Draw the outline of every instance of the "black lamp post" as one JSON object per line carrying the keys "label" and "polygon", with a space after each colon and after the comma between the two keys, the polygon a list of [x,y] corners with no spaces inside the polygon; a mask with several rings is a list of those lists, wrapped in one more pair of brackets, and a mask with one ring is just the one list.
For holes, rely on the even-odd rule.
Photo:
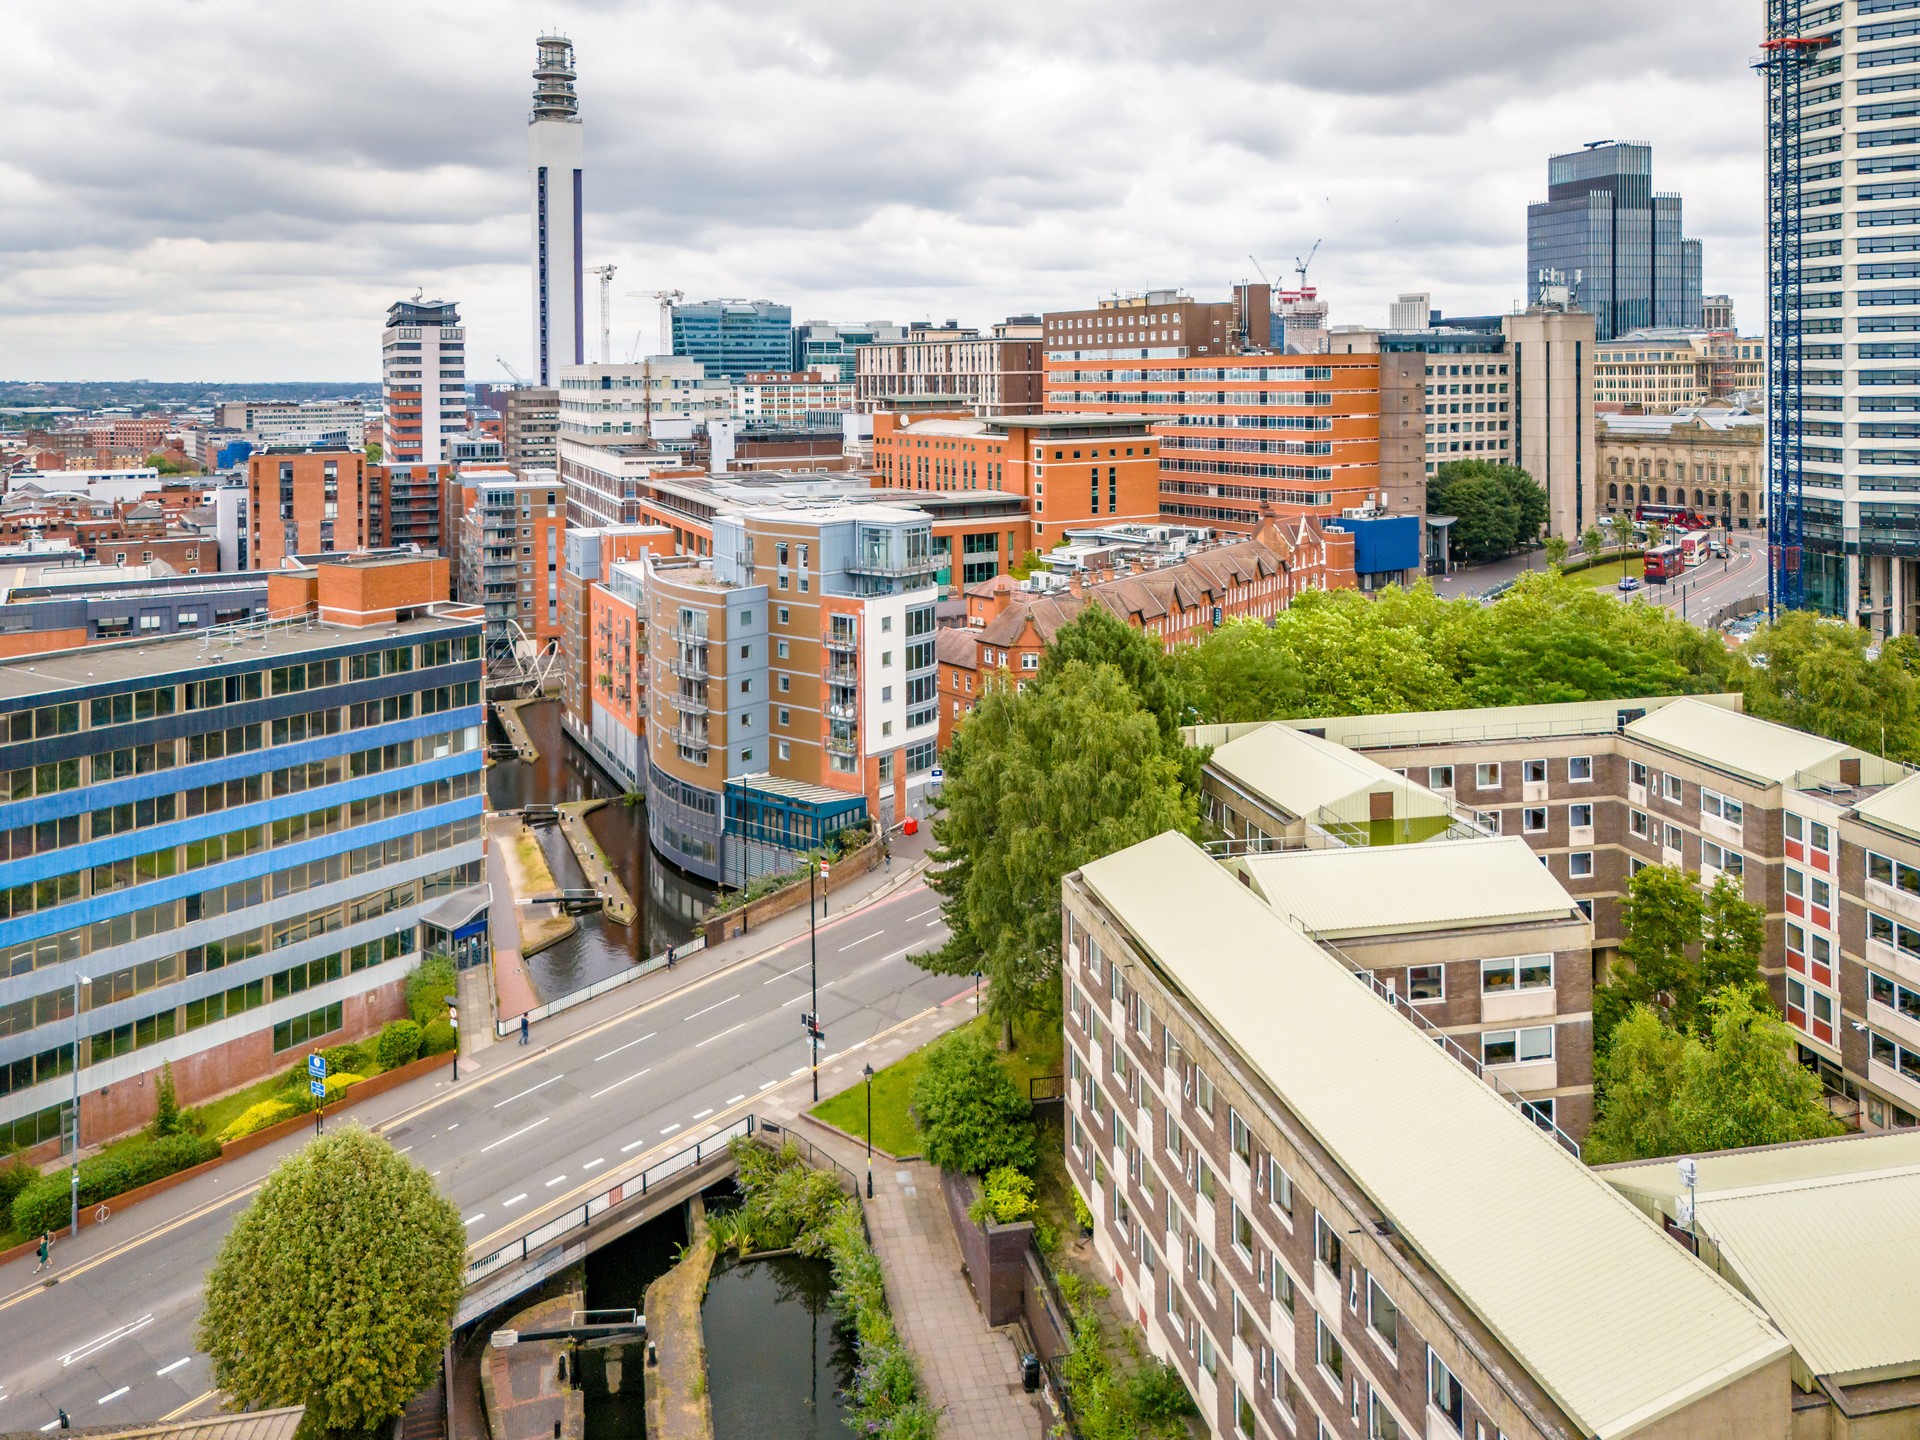
{"label": "black lamp post", "polygon": [[874,1193],[872,1167],[873,1145],[872,1096],[872,1083],[875,1072],[869,1062],[863,1068],[866,1085],[867,1117],[866,1131],[867,1151],[866,1198],[872,1198]]}
{"label": "black lamp post", "polygon": [[458,1047],[459,1043],[457,995],[444,995],[442,1000],[448,1007],[450,1025],[455,1033],[455,1044],[451,1051],[452,1067],[452,1080],[457,1083],[458,1075]]}

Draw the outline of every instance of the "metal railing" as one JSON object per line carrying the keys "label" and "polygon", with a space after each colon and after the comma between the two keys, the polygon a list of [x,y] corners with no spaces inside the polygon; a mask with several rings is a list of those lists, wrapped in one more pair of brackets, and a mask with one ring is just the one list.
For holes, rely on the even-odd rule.
{"label": "metal railing", "polygon": [[[707,941],[703,934],[598,982],[571,992],[524,1012],[529,1024],[547,1018],[621,988],[704,949]],[[505,1038],[517,1031],[521,1016],[495,1020],[497,1038]]]}
{"label": "metal railing", "polygon": [[469,1288],[503,1267],[527,1259],[543,1247],[576,1229],[584,1228],[616,1205],[647,1195],[650,1189],[723,1153],[733,1139],[753,1134],[757,1119],[750,1114],[719,1131],[611,1184],[608,1188],[531,1231],[468,1263],[464,1283]]}
{"label": "metal railing", "polygon": [[710,669],[704,646],[698,655],[667,655],[656,657],[675,676],[686,679],[703,681],[710,677]]}
{"label": "metal railing", "polygon": [[858,653],[858,636],[851,632],[829,631],[822,639],[823,646],[830,651],[850,653]]}

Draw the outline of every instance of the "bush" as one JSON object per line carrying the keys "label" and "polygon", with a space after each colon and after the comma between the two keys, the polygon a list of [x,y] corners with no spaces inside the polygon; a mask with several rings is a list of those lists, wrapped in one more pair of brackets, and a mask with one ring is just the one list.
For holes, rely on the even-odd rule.
{"label": "bush", "polygon": [[995,1223],[1007,1224],[1027,1219],[1033,1212],[1035,1182],[1030,1176],[1012,1167],[1000,1166],[988,1172],[983,1182],[982,1191],[968,1211],[969,1218],[980,1224]]}
{"label": "bush", "polygon": [[364,1070],[370,1058],[368,1051],[361,1044],[344,1044],[328,1048],[321,1052],[330,1076],[336,1074],[358,1074]]}
{"label": "bush", "polygon": [[[142,1139],[125,1143],[79,1164],[80,1202],[84,1208],[219,1156],[219,1143],[201,1136],[181,1134],[160,1139]],[[13,1229],[29,1235],[65,1225],[69,1214],[69,1177],[64,1169],[31,1182],[15,1196],[12,1207]]]}
{"label": "bush", "polygon": [[281,1101],[267,1100],[254,1104],[233,1120],[221,1133],[219,1139],[223,1143],[240,1139],[300,1113],[293,1104]]}
{"label": "bush", "polygon": [[339,1100],[343,1092],[351,1086],[362,1082],[368,1077],[348,1072],[329,1074],[324,1083],[326,1093],[323,1104],[331,1104]]}
{"label": "bush", "polygon": [[19,1160],[12,1160],[0,1165],[0,1206],[10,1211],[14,1199],[24,1190],[42,1176],[37,1168]]}
{"label": "bush", "polygon": [[457,971],[451,959],[441,955],[432,955],[424,958],[408,978],[405,989],[406,1001],[412,1020],[424,1030],[429,1030],[434,1021],[447,1022],[447,1010],[443,996],[457,993]]}
{"label": "bush", "polygon": [[385,1026],[373,1042],[376,1058],[383,1069],[393,1069],[412,1061],[420,1052],[423,1037],[421,1027],[410,1020],[394,1020]]}
{"label": "bush", "polygon": [[151,1134],[156,1137],[166,1137],[180,1132],[182,1123],[170,1061],[165,1063],[156,1087],[157,1107],[155,1118],[150,1127]]}
{"label": "bush", "polygon": [[912,1108],[925,1139],[925,1158],[942,1168],[977,1175],[1004,1166],[1030,1170],[1037,1158],[1031,1120],[1031,1105],[988,1044],[965,1032],[953,1035],[933,1049],[914,1087]]}
{"label": "bush", "polygon": [[441,1018],[433,1020],[424,1027],[421,1050],[422,1055],[442,1054],[455,1049],[458,1043],[456,1031],[448,1019]]}

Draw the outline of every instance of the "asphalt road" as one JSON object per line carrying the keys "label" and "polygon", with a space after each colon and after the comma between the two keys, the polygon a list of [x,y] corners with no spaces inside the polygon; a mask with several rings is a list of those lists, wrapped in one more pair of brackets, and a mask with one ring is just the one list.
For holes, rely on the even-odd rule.
{"label": "asphalt road", "polygon": [[1744,552],[1736,547],[1726,560],[1711,560],[1686,573],[1684,578],[1664,584],[1648,584],[1634,592],[1621,595],[1622,599],[1659,605],[1699,625],[1706,626],[1720,610],[1751,595],[1765,596],[1767,583],[1765,546],[1757,543]]}
{"label": "asphalt road", "polygon": [[[784,1082],[807,1085],[808,1051],[799,1016],[809,1005],[808,941],[805,936],[523,1057],[510,1039],[488,1053],[489,1069],[457,1084],[421,1080],[397,1091],[387,1138],[431,1172],[467,1222],[472,1254],[481,1254],[606,1187],[600,1178],[614,1167],[675,1150],[702,1132],[751,1111],[758,1096]],[[31,1255],[0,1270],[0,1432],[53,1430],[62,1406],[77,1427],[154,1421],[195,1408],[211,1388],[210,1362],[192,1347],[202,1279],[241,1204],[273,1157],[267,1157],[248,1174],[236,1161],[173,1191],[175,1219],[129,1210],[125,1234],[87,1230],[73,1246],[56,1248],[56,1284],[34,1275]],[[917,882],[879,904],[833,917],[818,935],[823,1060],[971,988],[971,981],[922,973],[904,957],[945,938],[934,896]]]}

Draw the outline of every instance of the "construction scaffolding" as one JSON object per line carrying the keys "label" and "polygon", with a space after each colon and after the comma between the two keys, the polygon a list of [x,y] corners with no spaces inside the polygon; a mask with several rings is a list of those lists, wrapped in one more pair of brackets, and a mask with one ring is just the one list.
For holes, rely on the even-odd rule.
{"label": "construction scaffolding", "polygon": [[[1804,238],[1801,210],[1801,83],[1812,58],[1835,37],[1802,34],[1803,0],[1768,0],[1768,33],[1754,67],[1765,78],[1768,94],[1768,340],[1767,367],[1769,578],[1769,617],[1804,606],[1803,385],[1804,380],[1802,266]],[[1819,2],[1824,14],[1837,14],[1838,8]]]}

